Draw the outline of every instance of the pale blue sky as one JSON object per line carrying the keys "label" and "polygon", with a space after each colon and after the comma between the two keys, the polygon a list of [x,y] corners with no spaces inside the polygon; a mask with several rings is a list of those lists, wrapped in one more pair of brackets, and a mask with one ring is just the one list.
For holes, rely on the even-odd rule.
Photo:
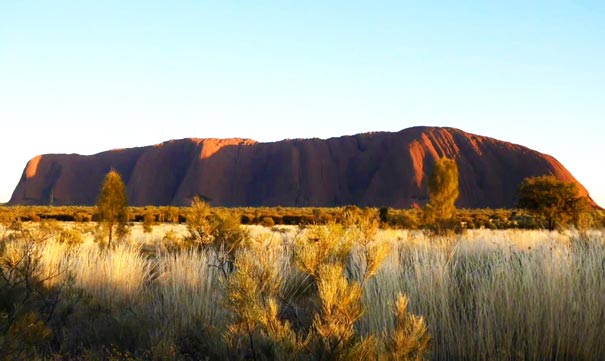
{"label": "pale blue sky", "polygon": [[0,95],[1,153],[0,202],[8,201],[28,159],[43,153],[94,153],[108,149],[147,145],[175,138],[194,137],[244,137],[265,141],[304,137],[328,137],[370,131],[396,131],[415,125],[448,126],[521,144],[558,158],[588,189],[597,202],[605,206],[605,163],[602,151],[605,131],[605,1],[224,1],[0,1]]}

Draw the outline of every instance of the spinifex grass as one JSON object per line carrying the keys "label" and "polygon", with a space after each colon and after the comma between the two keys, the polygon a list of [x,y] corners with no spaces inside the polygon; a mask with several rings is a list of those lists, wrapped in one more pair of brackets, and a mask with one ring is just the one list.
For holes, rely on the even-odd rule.
{"label": "spinifex grass", "polygon": [[[601,231],[593,233],[528,231],[472,231],[459,236],[430,237],[418,231],[383,230],[371,241],[354,245],[348,258],[340,254],[320,256],[321,263],[344,260],[345,290],[358,283],[362,288],[361,302],[363,311],[353,330],[363,338],[390,339],[391,347],[396,344],[393,331],[399,321],[394,312],[403,308],[405,299],[397,298],[400,293],[407,296],[409,312],[424,317],[432,341],[427,356],[432,359],[600,359],[605,352],[605,236]],[[224,334],[234,316],[225,304],[228,282],[216,251],[211,249],[168,252],[160,245],[168,226],[155,226],[152,233],[145,234],[136,226],[127,240],[112,249],[100,248],[88,235],[82,244],[61,243],[52,238],[33,244],[48,284],[60,284],[62,277],[71,277],[74,287],[83,291],[84,297],[75,307],[90,307],[110,315],[86,325],[87,338],[79,339],[75,322],[87,322],[83,315],[64,324],[63,334],[79,340],[78,349],[101,350],[100,345],[86,345],[93,336],[104,341],[100,334],[120,329],[129,341],[118,346],[142,357],[152,355],[178,358],[187,355],[241,358],[247,353],[234,353],[225,341]],[[306,258],[310,269],[302,273],[297,256],[297,237],[316,237],[318,230],[299,232],[296,228],[254,229],[252,238],[237,255],[254,255],[264,251],[273,259],[281,281],[277,295],[264,304],[274,317],[288,319],[294,330],[309,327],[314,321],[313,313],[322,309],[320,299],[308,303],[309,308],[297,307],[295,299],[317,291],[312,281],[312,258]],[[382,243],[389,252],[367,280],[363,275],[368,268],[366,257],[377,252],[373,247]],[[6,234],[1,248],[2,258],[18,256],[22,240],[10,240]],[[172,226],[178,236],[184,234],[184,226]],[[350,245],[338,243],[337,252]],[[343,230],[342,237],[356,233]]]}
{"label": "spinifex grass", "polygon": [[391,320],[388,300],[397,292],[402,291],[409,297],[412,311],[425,317],[433,339],[431,359],[597,359],[605,353],[605,315],[603,309],[605,302],[605,249],[603,233],[562,235],[558,233],[509,231],[504,232],[478,231],[453,239],[426,239],[409,234],[403,242],[397,242],[397,250],[391,256],[382,271],[368,287],[369,312],[366,327],[374,331],[389,327]]}

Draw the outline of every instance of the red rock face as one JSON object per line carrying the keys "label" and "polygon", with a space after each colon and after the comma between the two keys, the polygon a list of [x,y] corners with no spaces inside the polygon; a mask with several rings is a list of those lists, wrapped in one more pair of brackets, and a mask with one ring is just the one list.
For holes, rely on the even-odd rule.
{"label": "red rock face", "polygon": [[[409,207],[413,205],[424,205],[427,201],[426,178],[431,171],[436,158],[445,156],[456,160],[460,173],[460,196],[456,206],[468,208],[491,207],[514,207],[517,189],[524,177],[551,174],[562,180],[578,182],[555,158],[522,146],[468,133],[452,128],[414,127],[395,133],[378,132],[327,139],[301,139],[264,143],[243,139],[189,139],[175,140],[152,146],[104,152],[90,156],[49,154],[36,157],[29,161],[9,203],[15,204],[94,205],[105,174],[113,167],[119,172],[127,186],[128,199],[131,205],[188,205],[196,194],[217,206],[332,206],[343,205]],[[582,195],[588,195],[586,189],[578,183]]]}

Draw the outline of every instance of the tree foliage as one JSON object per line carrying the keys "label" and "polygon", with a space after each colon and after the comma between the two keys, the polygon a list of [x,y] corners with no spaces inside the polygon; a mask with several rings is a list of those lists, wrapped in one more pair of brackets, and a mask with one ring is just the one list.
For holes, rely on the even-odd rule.
{"label": "tree foliage", "polygon": [[197,196],[195,196],[192,202],[190,211],[186,217],[187,227],[189,233],[188,240],[194,244],[202,248],[213,243],[214,241],[214,234],[217,226],[212,217],[210,205],[209,205]]}
{"label": "tree foliage", "polygon": [[562,181],[553,176],[541,176],[526,178],[519,187],[519,199],[518,206],[534,213],[539,216],[549,230],[553,230],[558,226],[562,227],[571,222],[577,225],[581,215],[588,209],[588,200],[584,197],[579,195],[579,190],[575,183]]}
{"label": "tree foliage", "polygon": [[444,157],[436,160],[433,170],[428,179],[428,185],[429,201],[424,210],[426,223],[433,223],[437,225],[438,230],[452,220],[455,215],[456,210],[455,203],[459,195],[459,177],[457,165],[455,160]]}
{"label": "tree foliage", "polygon": [[[253,240],[246,249],[236,254],[234,270],[227,279],[224,305],[229,314],[229,323],[223,337],[232,349],[249,360],[421,360],[428,349],[431,338],[424,318],[407,312],[407,298],[401,294],[397,299],[393,320],[393,328],[381,334],[368,334],[360,331],[362,319],[368,306],[364,293],[368,292],[368,281],[374,277],[390,250],[390,244],[376,237],[378,221],[376,212],[361,212],[349,207],[343,216],[343,224],[330,223],[325,226],[309,226],[295,237],[292,258],[281,259],[279,249],[273,246],[270,238]],[[281,265],[293,262],[300,273],[285,274]],[[360,267],[350,267],[353,259],[360,259]]]}
{"label": "tree foliage", "polygon": [[118,236],[124,235],[126,232],[128,219],[127,204],[127,198],[124,184],[121,177],[118,172],[112,169],[106,176],[102,187],[97,204],[97,210],[100,224],[108,231],[108,246],[111,246],[113,232],[113,228],[117,226],[116,232]]}
{"label": "tree foliage", "polygon": [[244,243],[248,239],[249,235],[247,230],[241,227],[240,218],[235,214],[231,212],[213,212],[211,206],[197,196],[195,196],[186,219],[189,233],[184,240],[187,245],[202,249],[209,249],[215,252],[216,258],[219,264],[216,266],[226,274],[232,269],[235,253]]}
{"label": "tree foliage", "polygon": [[146,207],[144,212],[143,219],[143,223],[142,221],[144,233],[150,233],[153,231],[153,227],[156,223],[155,215],[153,214],[152,210]]}

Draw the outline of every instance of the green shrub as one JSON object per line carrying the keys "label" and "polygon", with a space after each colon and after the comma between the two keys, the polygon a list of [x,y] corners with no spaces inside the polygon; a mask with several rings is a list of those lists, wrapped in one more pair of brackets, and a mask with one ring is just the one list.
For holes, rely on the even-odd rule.
{"label": "green shrub", "polygon": [[241,224],[253,224],[254,220],[254,215],[248,214],[242,214],[240,220]]}
{"label": "green shrub", "polygon": [[66,243],[70,245],[75,245],[83,243],[84,239],[82,232],[75,230],[71,228],[67,228],[60,231],[58,238],[59,243]]}
{"label": "green shrub", "polygon": [[273,227],[275,224],[274,220],[272,217],[266,216],[262,218],[261,224],[265,227]]}
{"label": "green shrub", "polygon": [[408,229],[418,229],[421,224],[421,216],[420,211],[416,210],[406,210],[399,212],[390,216],[390,224],[392,227]]}
{"label": "green shrub", "polygon": [[156,221],[154,213],[150,210],[146,208],[143,218],[143,222],[142,222],[144,233],[148,233],[152,232],[154,224],[155,225],[156,225]]}
{"label": "green shrub", "polygon": [[89,222],[92,220],[92,216],[89,214],[82,212],[75,212],[73,216],[75,222]]}

